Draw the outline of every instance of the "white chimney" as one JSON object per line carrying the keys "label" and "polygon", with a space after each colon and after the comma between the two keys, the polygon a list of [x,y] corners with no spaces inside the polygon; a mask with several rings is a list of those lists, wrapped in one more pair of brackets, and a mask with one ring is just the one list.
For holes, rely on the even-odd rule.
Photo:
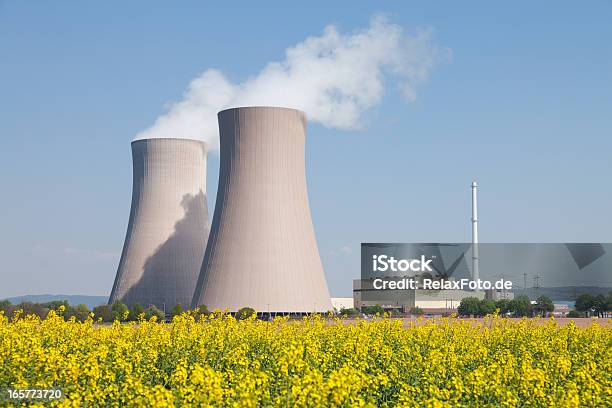
{"label": "white chimney", "polygon": [[472,190],[472,254],[472,277],[475,282],[479,279],[479,262],[478,239],[478,227],[477,204],[477,190],[478,186],[476,182],[477,181],[473,181],[471,186]]}

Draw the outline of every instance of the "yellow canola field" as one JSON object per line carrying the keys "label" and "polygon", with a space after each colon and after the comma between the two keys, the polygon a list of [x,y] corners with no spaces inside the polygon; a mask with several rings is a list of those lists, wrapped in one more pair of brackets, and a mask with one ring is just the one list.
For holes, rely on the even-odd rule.
{"label": "yellow canola field", "polygon": [[60,406],[313,406],[446,406],[595,407],[612,406],[612,329],[594,324],[587,328],[578,328],[572,323],[560,326],[552,319],[543,323],[528,319],[512,320],[493,317],[482,322],[459,319],[425,321],[406,328],[400,320],[384,318],[350,323],[313,317],[294,322],[277,318],[273,323],[254,320],[238,321],[228,315],[218,314],[197,319],[188,313],[175,317],[172,323],[160,323],[153,320],[103,326],[88,320],[83,323],[67,321],[51,312],[45,321],[31,316],[12,322],[0,314],[0,389],[61,387],[67,397],[52,404]]}

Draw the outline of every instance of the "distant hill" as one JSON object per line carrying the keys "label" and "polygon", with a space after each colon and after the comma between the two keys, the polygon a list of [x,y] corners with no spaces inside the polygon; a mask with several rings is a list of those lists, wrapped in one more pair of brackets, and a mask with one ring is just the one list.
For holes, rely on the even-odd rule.
{"label": "distant hill", "polygon": [[36,303],[43,303],[58,300],[67,300],[70,305],[86,304],[91,310],[94,307],[108,302],[108,296],[73,295],[61,295],[43,294],[41,295],[26,295],[8,298],[4,298],[13,304],[17,304],[26,301]]}
{"label": "distant hill", "polygon": [[538,296],[545,295],[549,297],[554,301],[575,301],[578,296],[582,294],[588,294],[597,295],[601,294],[606,295],[612,291],[612,287],[582,286],[565,286],[561,287],[546,287],[521,289],[515,288],[512,290],[515,296],[525,294],[534,301]]}

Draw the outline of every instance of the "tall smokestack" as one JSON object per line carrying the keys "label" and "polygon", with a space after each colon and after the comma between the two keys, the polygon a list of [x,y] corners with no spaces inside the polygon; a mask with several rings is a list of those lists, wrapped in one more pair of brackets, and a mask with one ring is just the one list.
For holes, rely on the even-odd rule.
{"label": "tall smokestack", "polygon": [[216,308],[236,311],[243,307],[251,307],[260,312],[284,312],[303,313],[328,311],[332,308],[328,289],[319,255],[309,208],[305,172],[305,153],[306,119],[303,112],[293,109],[273,107],[245,107],[225,110],[218,113],[220,133],[220,168],[218,192],[210,236],[192,305],[206,305],[211,310]]}
{"label": "tall smokestack", "polygon": [[479,279],[479,260],[478,237],[478,227],[477,204],[477,190],[478,186],[476,182],[477,181],[473,181],[471,186],[472,190],[472,251],[473,255],[472,264],[472,268],[473,272],[472,277],[475,282]]}
{"label": "tall smokestack", "polygon": [[199,141],[183,139],[158,138],[132,141],[133,173],[133,185],[131,209],[125,242],[109,303],[119,300],[130,306],[136,303],[146,307],[152,304],[167,311],[178,303],[183,307],[189,307],[193,296],[207,240],[209,224],[206,196],[206,145]]}

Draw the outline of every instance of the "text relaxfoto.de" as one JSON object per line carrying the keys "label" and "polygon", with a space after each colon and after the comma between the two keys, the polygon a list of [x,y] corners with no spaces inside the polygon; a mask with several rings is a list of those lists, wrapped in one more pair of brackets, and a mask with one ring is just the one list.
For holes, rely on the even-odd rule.
{"label": "text relaxfoto.de", "polygon": [[421,280],[413,278],[375,278],[373,281],[373,288],[376,290],[414,290],[418,289],[431,290],[486,290],[490,289],[503,290],[512,290],[512,281],[501,279],[493,282],[488,280],[476,279],[478,280],[464,279],[457,280],[435,279],[425,278]]}

